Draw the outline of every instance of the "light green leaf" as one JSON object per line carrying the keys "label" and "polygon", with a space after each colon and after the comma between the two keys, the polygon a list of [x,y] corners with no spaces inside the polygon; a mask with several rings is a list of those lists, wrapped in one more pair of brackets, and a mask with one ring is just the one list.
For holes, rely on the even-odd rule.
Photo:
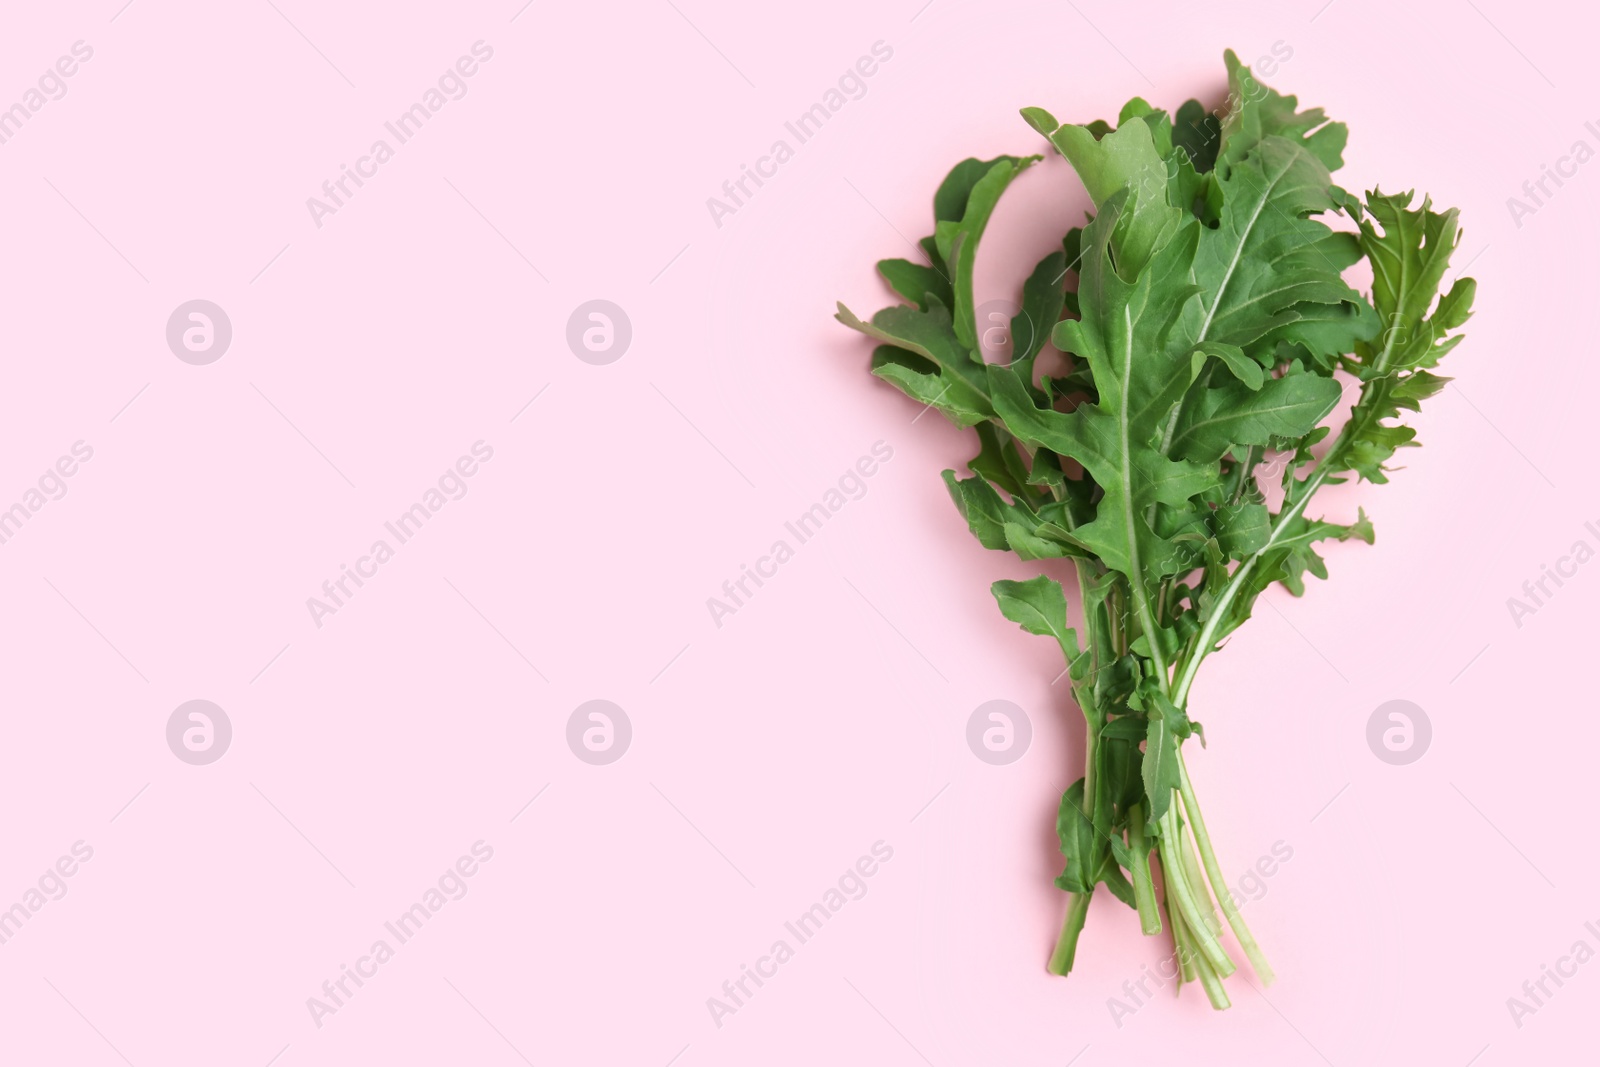
{"label": "light green leaf", "polygon": [[1343,392],[1337,380],[1304,373],[1268,380],[1254,392],[1238,381],[1206,390],[1197,405],[1193,405],[1179,425],[1172,444],[1173,456],[1206,462],[1218,459],[1235,445],[1267,445],[1274,437],[1299,437],[1309,432],[1332,410]]}
{"label": "light green leaf", "polygon": [[1179,740],[1174,734],[1166,719],[1160,715],[1151,715],[1149,719],[1146,742],[1142,764],[1142,778],[1148,803],[1148,817],[1151,824],[1157,823],[1170,807],[1173,792],[1180,785],[1177,761]]}
{"label": "light green leaf", "polygon": [[1247,356],[1236,346],[1213,341],[1200,343],[1193,351],[1193,372],[1197,374],[1207,357],[1215,357],[1228,369],[1239,382],[1252,391],[1260,388],[1264,379],[1264,373],[1260,364]]}
{"label": "light green leaf", "polygon": [[1001,580],[993,583],[991,589],[1003,615],[1029,633],[1055,638],[1069,666],[1080,667],[1082,657],[1076,632],[1067,624],[1065,595],[1059,583],[1045,575],[1024,581]]}

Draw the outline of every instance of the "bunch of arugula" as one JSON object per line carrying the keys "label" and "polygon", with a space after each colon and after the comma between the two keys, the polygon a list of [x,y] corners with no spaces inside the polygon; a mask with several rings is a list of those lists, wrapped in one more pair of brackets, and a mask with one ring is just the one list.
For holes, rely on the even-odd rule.
{"label": "bunch of arugula", "polygon": [[[1191,99],[1172,116],[1134,98],[1116,124],[1062,125],[1040,108],[1021,113],[1078,171],[1096,210],[1032,271],[1023,287],[1009,364],[984,361],[972,281],[979,241],[1004,189],[1040,156],[961,161],[935,193],[935,233],[919,243],[927,264],[885,259],[877,269],[904,301],[863,321],[840,304],[839,321],[877,340],[871,371],[979,438],[969,477],[943,472],[952,497],[980,544],[1031,560],[1071,559],[1081,599],[1081,626],[1070,626],[1063,587],[1050,577],[993,583],[1000,611],[1027,631],[1058,641],[1087,727],[1084,774],[1063,794],[1056,823],[1066,866],[1056,884],[1071,895],[1050,972],[1069,972],[1091,896],[1100,884],[1137,911],[1144,934],[1170,930],[1185,980],[1199,980],[1215,1008],[1229,1005],[1221,980],[1233,972],[1212,898],[1263,983],[1274,975],[1230,895],[1186,768],[1181,743],[1202,731],[1187,710],[1198,667],[1251,613],[1256,600],[1275,581],[1300,596],[1306,573],[1327,577],[1317,541],[1374,538],[1364,512],[1349,525],[1307,516],[1317,490],[1355,477],[1379,484],[1396,449],[1416,444],[1414,430],[1395,421],[1447,383],[1431,370],[1461,339],[1476,283],[1463,277],[1439,295],[1459,235],[1456,210],[1412,209],[1413,194],[1352,196],[1334,184],[1347,128],[1264,86],[1228,52],[1229,102],[1215,115]],[[1035,372],[1046,336],[1068,359],[1060,377]],[[1323,423],[1342,399],[1346,382],[1360,392],[1337,434]],[[1369,296],[1352,289],[1342,274],[1365,258],[1373,275]],[[1355,229],[1333,230],[1320,219],[1335,214],[1354,221]],[[1151,853],[1159,858],[1165,894],[1155,896]]]}

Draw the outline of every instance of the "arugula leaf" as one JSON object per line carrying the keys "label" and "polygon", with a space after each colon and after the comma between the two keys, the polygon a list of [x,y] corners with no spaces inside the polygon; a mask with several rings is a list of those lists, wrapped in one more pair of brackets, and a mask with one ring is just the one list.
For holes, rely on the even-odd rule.
{"label": "arugula leaf", "polygon": [[1068,529],[1051,520],[1063,510],[1059,504],[1046,504],[1036,513],[1018,498],[1009,503],[1002,499],[990,483],[981,477],[960,480],[953,471],[944,471],[944,478],[953,500],[974,535],[984,547],[992,549],[1011,549],[1027,560],[1072,556],[1087,557],[1088,551]]}
{"label": "arugula leaf", "polygon": [[1148,722],[1147,737],[1142,768],[1142,780],[1150,805],[1149,814],[1152,832],[1160,832],[1160,819],[1170,808],[1173,794],[1179,788],[1178,757],[1177,748],[1179,741],[1164,716],[1154,715]]}
{"label": "arugula leaf", "polygon": [[[1098,138],[1090,127],[1063,124],[1046,133],[1052,144],[1071,162],[1096,204],[1103,207],[1118,192],[1126,192],[1126,226],[1119,236],[1118,251],[1123,270],[1132,275],[1141,269],[1154,251],[1170,237],[1182,221],[1183,213],[1167,204],[1168,163],[1159,152],[1149,123],[1136,120]],[[1028,109],[1038,115],[1049,115],[1037,109]]]}
{"label": "arugula leaf", "polygon": [[948,307],[953,303],[953,295],[948,278],[937,269],[903,259],[885,259],[877,264],[878,271],[896,293],[925,311],[929,309],[930,303]]}
{"label": "arugula leaf", "polygon": [[[1219,341],[1246,348],[1272,331],[1275,340],[1300,341],[1302,332],[1293,327],[1304,315],[1304,305],[1359,305],[1363,300],[1339,275],[1349,263],[1348,240],[1309,216],[1336,208],[1329,172],[1313,154],[1283,137],[1265,137],[1246,156],[1231,161],[1218,181],[1224,201],[1217,228],[1203,228],[1195,259],[1195,281],[1201,288],[1205,311],[1195,339]],[[1351,330],[1348,341],[1309,335],[1306,339],[1347,352],[1365,322],[1358,312],[1344,316]]]}
{"label": "arugula leaf", "polygon": [[1282,95],[1262,84],[1231,49],[1224,54],[1229,83],[1229,99],[1234,105],[1221,125],[1222,155],[1232,158],[1242,156],[1266,137],[1277,136],[1295,140],[1330,172],[1342,167],[1342,154],[1348,138],[1348,130],[1343,124],[1329,121],[1320,108],[1298,113],[1296,97]]}
{"label": "arugula leaf", "polygon": [[[1000,196],[1015,177],[1041,158],[1036,156],[1023,159],[1005,156],[990,162],[982,174],[966,191],[959,218],[940,215],[934,237],[939,254],[950,269],[950,283],[954,294],[953,323],[956,336],[964,347],[970,350],[976,347],[975,308],[973,293],[973,273],[979,241]],[[945,209],[953,212],[954,190],[952,191]],[[973,168],[969,168],[961,173],[963,182]],[[936,215],[940,198],[936,197]]]}
{"label": "arugula leaf", "polygon": [[1407,210],[1414,192],[1386,196],[1374,190],[1366,200],[1367,217],[1360,222],[1361,245],[1373,267],[1373,300],[1384,328],[1380,341],[1362,351],[1360,372],[1365,377],[1434,366],[1461,338],[1446,338],[1446,333],[1465,324],[1477,285],[1471,278],[1461,278],[1439,302],[1438,312],[1428,317],[1451,256],[1460,240],[1456,209],[1436,214],[1427,198],[1417,211]]}
{"label": "arugula leaf", "polygon": [[[872,370],[980,439],[968,478],[944,472],[952,498],[980,544],[1031,560],[1071,557],[1081,603],[1082,626],[1069,626],[1066,593],[1052,577],[996,582],[992,591],[1004,617],[1059,644],[1087,727],[1084,776],[1063,794],[1056,822],[1066,865],[1056,884],[1074,895],[1049,970],[1070,970],[1091,893],[1101,884],[1136,909],[1146,934],[1168,926],[1215,1008],[1229,1004],[1221,982],[1235,968],[1218,942],[1213,897],[1264,984],[1273,974],[1228,893],[1185,766],[1181,743],[1202,730],[1188,715],[1197,670],[1246,619],[1273,584],[1302,596],[1308,578],[1329,576],[1319,548],[1330,541],[1375,541],[1365,510],[1352,523],[1312,517],[1318,491],[1351,480],[1386,482],[1396,450],[1416,445],[1414,427],[1401,422],[1450,381],[1433,370],[1459,344],[1477,289],[1468,277],[1439,292],[1461,235],[1456,212],[1375,190],[1360,202],[1333,182],[1347,145],[1346,127],[1266,87],[1229,51],[1229,105],[1216,113],[1191,100],[1170,114],[1135,96],[1110,123],[1063,124],[1042,108],[1024,108],[1022,117],[1070,162],[1094,202],[1090,221],[1030,271],[1011,325],[1015,348],[1009,366],[986,364],[976,342],[971,269],[1000,195],[1035,156],[961,161],[934,195],[935,234],[920,243],[928,264],[885,260],[879,272],[906,303],[862,321],[841,307],[840,321],[880,341]],[[1034,371],[1046,334],[1069,365],[1037,381]],[[1157,910],[1149,865],[1152,847],[1162,856],[1168,921]],[[1348,375],[1360,392],[1336,433],[1329,424]],[[1344,275],[1363,262],[1372,269],[1370,293],[1357,292]],[[1353,234],[1327,224],[1337,214],[1356,220]]]}
{"label": "arugula leaf", "polygon": [[991,589],[1003,615],[1030,633],[1054,638],[1058,643],[1069,666],[1078,668],[1082,657],[1076,632],[1067,624],[1065,595],[1059,583],[1044,575],[1025,581],[1000,580],[994,583]]}
{"label": "arugula leaf", "polygon": [[903,305],[882,309],[868,322],[861,321],[841,303],[835,318],[844,324],[921,360],[906,359],[903,355],[879,349],[874,358],[873,372],[927,405],[940,407],[958,415],[960,424],[969,425],[995,415],[987,391],[982,362],[961,346],[953,331],[948,311],[936,302],[925,311]]}
{"label": "arugula leaf", "polygon": [[1056,880],[1056,886],[1070,892],[1086,894],[1092,892],[1097,884],[1104,882],[1113,895],[1130,907],[1135,907],[1133,889],[1121,872],[1111,851],[1112,839],[1098,833],[1082,809],[1085,780],[1080,778],[1064,793],[1058,808],[1057,831],[1062,853],[1066,860],[1064,871]]}
{"label": "arugula leaf", "polygon": [[1066,294],[1062,283],[1068,266],[1065,251],[1052,252],[1039,262],[1023,287],[1023,298],[1018,314],[1011,319],[1011,334],[1013,345],[1011,364],[1025,383],[1032,386],[1034,362],[1061,316]]}
{"label": "arugula leaf", "polygon": [[1266,445],[1277,437],[1302,437],[1329,414],[1343,393],[1338,381],[1305,373],[1267,380],[1255,390],[1238,381],[1205,390],[1199,403],[1188,409],[1178,422],[1170,451],[1175,457],[1206,462],[1218,460],[1231,448],[1241,445]]}

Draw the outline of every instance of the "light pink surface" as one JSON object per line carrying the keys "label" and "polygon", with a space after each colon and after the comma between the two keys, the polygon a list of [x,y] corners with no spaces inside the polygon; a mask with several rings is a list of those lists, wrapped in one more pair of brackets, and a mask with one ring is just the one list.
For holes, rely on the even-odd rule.
{"label": "light pink surface", "polygon": [[[1600,565],[1587,566],[1519,629],[1505,603],[1600,520],[1586,441],[1592,428],[1596,166],[1586,166],[1519,227],[1505,201],[1583,140],[1598,148],[1593,14],[1504,3],[1111,4],[825,3],[771,8],[727,3],[340,5],[108,0],[18,8],[0,39],[0,106],[19,99],[79,39],[94,55],[0,150],[5,368],[0,400],[0,505],[9,506],[80,439],[94,456],[0,551],[6,678],[0,907],[10,906],[80,839],[94,854],[0,950],[0,1063],[99,1065],[462,1063],[1101,1065],[1183,1055],[1190,1064],[1568,1063],[1591,1059],[1600,966],[1584,966],[1518,1028],[1505,1003],[1600,920],[1586,814],[1592,802],[1594,603]],[[1368,508],[1379,543],[1329,549],[1333,579],[1297,602],[1281,592],[1203,673],[1192,704],[1212,743],[1189,756],[1225,866],[1241,875],[1280,840],[1294,852],[1245,911],[1281,977],[1264,996],[1234,982],[1235,1008],[1218,1016],[1195,988],[1115,1022],[1107,1002],[1163,952],[1122,905],[1097,897],[1070,980],[1042,970],[1063,910],[1052,818],[1082,741],[1051,647],[1001,619],[986,587],[1034,568],[977,546],[949,504],[937,473],[971,454],[970,440],[865,374],[868,346],[829,320],[836,297],[865,314],[888,301],[870,266],[929,230],[932,188],[958,158],[1039,150],[1017,107],[1108,118],[1128,95],[1221,102],[1223,48],[1254,58],[1280,41],[1294,54],[1269,81],[1351,124],[1345,186],[1418,187],[1461,209],[1480,300],[1447,390],[1417,422],[1425,444],[1390,485],[1341,491],[1329,514]],[[894,458],[735,615],[714,626],[705,603],[881,439]],[[305,604],[480,439],[494,458],[335,615],[314,626]],[[336,214],[314,225],[305,203],[480,39],[494,57]],[[893,57],[742,209],[714,225],[705,203],[880,40]],[[335,1014],[315,1025],[306,1003],[480,839],[494,857]],[[879,840],[894,851],[866,887],[720,1028],[706,1005]],[[996,219],[987,265],[1041,256],[1086,206],[1069,169],[1055,158],[1024,177]],[[162,335],[171,310],[193,297],[217,301],[233,321],[232,348],[209,367],[180,363]],[[563,339],[570,312],[594,297],[619,303],[633,322],[632,348],[608,367],[580,363]],[[1367,716],[1395,697],[1426,708],[1436,736],[1420,763],[1391,768],[1367,751]],[[992,698],[1029,710],[1033,748],[1010,767],[979,763],[963,739],[968,714]],[[189,767],[166,748],[167,717],[192,698],[224,707],[235,736],[220,762]],[[595,697],[621,704],[635,731],[624,759],[589,767],[565,743],[571,710]],[[986,286],[1005,297],[1020,274],[993,269]]]}

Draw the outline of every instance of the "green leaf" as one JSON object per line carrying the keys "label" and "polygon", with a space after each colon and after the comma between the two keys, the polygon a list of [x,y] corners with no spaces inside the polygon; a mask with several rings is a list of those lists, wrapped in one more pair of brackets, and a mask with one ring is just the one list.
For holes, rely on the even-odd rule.
{"label": "green leaf", "polygon": [[1112,719],[1101,728],[1100,739],[1119,739],[1137,742],[1145,741],[1147,730],[1147,720],[1141,716],[1131,715],[1122,715]]}
{"label": "green leaf", "polygon": [[993,583],[991,590],[1004,616],[1031,634],[1052,637],[1057,641],[1069,666],[1079,668],[1082,657],[1076,632],[1067,624],[1065,595],[1059,582],[1044,576],[1040,576],[1024,581],[1001,580]]}
{"label": "green leaf", "polygon": [[1374,544],[1374,530],[1362,509],[1355,524],[1337,524],[1322,520],[1304,521],[1295,525],[1294,532],[1274,548],[1274,560],[1266,569],[1296,597],[1304,593],[1303,574],[1310,573],[1320,579],[1326,579],[1328,574],[1325,563],[1312,547],[1315,543],[1326,540],[1348,541],[1355,538],[1369,545]]}
{"label": "green leaf", "polygon": [[952,499],[974,535],[985,548],[1003,550],[1011,548],[1005,526],[1020,516],[1038,520],[1017,505],[1004,501],[983,477],[960,479],[954,471],[946,470],[943,476]]}
{"label": "green leaf", "polygon": [[1330,122],[1320,108],[1297,112],[1297,98],[1279,94],[1256,79],[1252,70],[1229,49],[1224,56],[1228,72],[1230,109],[1221,126],[1222,153],[1235,159],[1245,154],[1266,137],[1275,136],[1291,139],[1312,155],[1330,172],[1342,167],[1342,153],[1349,132],[1343,124]]}
{"label": "green leaf", "polygon": [[1103,865],[1102,852],[1109,852],[1109,847],[1097,836],[1089,819],[1083,812],[1084,779],[1081,778],[1064,792],[1058,807],[1057,830],[1061,853],[1067,859],[1062,874],[1056,878],[1056,885],[1066,891],[1076,893],[1090,893],[1099,880],[1099,872]]}
{"label": "green leaf", "polygon": [[1180,422],[1171,447],[1173,456],[1205,462],[1216,460],[1235,445],[1266,445],[1275,437],[1302,437],[1330,413],[1342,394],[1341,386],[1333,379],[1305,373],[1268,380],[1254,392],[1239,381],[1208,389]]}
{"label": "green leaf", "polygon": [[877,269],[896,294],[925,310],[929,308],[930,298],[944,306],[949,306],[953,299],[949,282],[938,270],[903,259],[888,259],[878,262]]}
{"label": "green leaf", "polygon": [[1062,505],[1046,504],[1037,514],[1020,496],[1007,503],[983,477],[960,479],[951,471],[945,471],[944,476],[951,497],[974,535],[984,547],[999,550],[1010,549],[1028,560],[1088,555],[1086,551],[1071,532],[1045,516],[1059,512]]}
{"label": "green leaf", "polygon": [[[937,367],[940,388],[950,390],[950,405],[956,410],[981,414],[985,418],[993,416],[993,408],[987,397],[987,385],[982,364],[954,336],[948,310],[935,303],[926,311],[903,305],[882,309],[868,322],[863,322],[841,303],[835,317],[845,325],[887,344],[918,356]],[[909,371],[924,371],[924,365],[884,357],[884,363],[894,362],[901,370],[879,374],[903,388]],[[880,365],[875,361],[874,372],[880,372]]]}
{"label": "green leaf", "polygon": [[[964,348],[970,350],[976,348],[975,307],[973,292],[973,274],[980,239],[1003,192],[1018,174],[1038,160],[1037,156],[1024,159],[1004,156],[983,165],[988,168],[966,191],[959,219],[941,213],[937,196],[935,241],[941,256],[950,269],[949,281],[954,295],[952,307],[955,334]],[[954,206],[947,204],[944,211]]]}
{"label": "green leaf", "polygon": [[1208,111],[1196,100],[1191,99],[1178,108],[1173,126],[1173,139],[1175,146],[1182,149],[1196,172],[1203,174],[1213,169],[1220,144],[1221,124],[1217,117]]}
{"label": "green leaf", "polygon": [[1442,298],[1432,318],[1434,324],[1444,330],[1452,330],[1461,327],[1471,315],[1471,307],[1476,291],[1476,281],[1469,277],[1464,277],[1456,280],[1447,294]]}
{"label": "green leaf", "polygon": [[1063,528],[1049,524],[1026,524],[1014,521],[1004,523],[1004,535],[1010,548],[1021,558],[1028,561],[1069,557],[1088,558],[1088,552]]}
{"label": "green leaf", "polygon": [[1085,297],[1084,318],[1061,323],[1056,332],[1057,346],[1088,361],[1098,388],[1098,401],[1067,413],[1037,407],[1015,375],[1002,368],[989,367],[989,388],[996,410],[1013,434],[1033,447],[1045,447],[1086,467],[1103,493],[1095,519],[1073,533],[1111,567],[1150,587],[1180,565],[1177,550],[1151,528],[1145,511],[1155,503],[1180,505],[1217,479],[1216,466],[1170,459],[1155,444],[1170,409],[1190,383],[1189,346],[1171,338],[1171,326],[1193,292],[1186,284],[1197,224],[1190,224],[1161,248],[1134,280],[1126,280],[1113,265],[1110,242],[1129,197],[1120,191],[1106,204],[1084,233],[1085,246],[1079,292]]}
{"label": "green leaf", "polygon": [[1219,547],[1229,559],[1243,559],[1255,554],[1265,546],[1271,534],[1271,517],[1264,504],[1249,502],[1237,504],[1225,504],[1218,507],[1212,515]]}
{"label": "green leaf", "polygon": [[[1103,861],[1099,874],[1107,889],[1120,901],[1129,907],[1136,909],[1137,905],[1132,885],[1128,881],[1113,857],[1108,855]],[[1110,838],[1113,842],[1120,839]]]}
{"label": "green leaf", "polygon": [[1149,806],[1148,817],[1151,824],[1156,824],[1171,806],[1172,794],[1179,786],[1179,776],[1177,762],[1179,741],[1165,717],[1153,714],[1149,720],[1142,769],[1142,779]]}
{"label": "green leaf", "polygon": [[1127,199],[1119,216],[1125,215],[1127,222],[1117,238],[1118,263],[1128,276],[1141,270],[1156,248],[1164,243],[1181,224],[1184,212],[1166,203],[1169,165],[1157,148],[1150,125],[1135,120],[1098,139],[1090,126],[1062,125],[1048,135],[1053,145],[1070,161],[1099,210],[1117,193],[1126,191]]}
{"label": "green leaf", "polygon": [[1043,109],[1035,107],[1023,107],[1020,112],[1022,116],[1034,130],[1048,138],[1060,125],[1051,113]]}
{"label": "green leaf", "polygon": [[1373,302],[1383,328],[1382,336],[1362,355],[1360,367],[1363,378],[1434,366],[1457,341],[1446,337],[1449,331],[1459,328],[1468,318],[1477,283],[1469,278],[1459,279],[1441,300],[1433,317],[1427,316],[1460,238],[1457,210],[1435,213],[1426,197],[1418,210],[1408,210],[1415,193],[1410,192],[1386,196],[1374,190],[1366,199],[1367,216],[1360,224],[1360,242],[1373,268]]}
{"label": "green leaf", "polygon": [[[1300,340],[1295,326],[1305,306],[1359,305],[1363,299],[1341,278],[1352,246],[1311,215],[1336,208],[1330,174],[1320,161],[1303,148],[1281,137],[1267,137],[1255,145],[1248,155],[1231,162],[1218,180],[1224,201],[1217,228],[1202,228],[1193,271],[1204,310],[1194,341],[1219,341],[1246,348],[1272,330],[1276,340]],[[1348,313],[1351,334],[1338,350],[1347,352],[1357,337],[1354,331],[1371,325],[1357,313]],[[1325,331],[1328,321],[1318,320]]]}
{"label": "green leaf", "polygon": [[935,193],[934,202],[935,222],[959,222],[965,215],[972,190],[997,162],[1014,157],[999,157],[994,160],[965,159],[952,168]]}
{"label": "green leaf", "polygon": [[1061,317],[1065,296],[1064,277],[1067,270],[1066,254],[1059,250],[1041,260],[1023,286],[1023,297],[1019,313],[1011,319],[1012,356],[1011,363],[1025,383],[1032,385],[1034,361]]}
{"label": "green leaf", "polygon": [[1056,885],[1065,891],[1077,893],[1090,893],[1101,881],[1120,900],[1131,907],[1135,906],[1132,890],[1117,864],[1111,850],[1112,838],[1098,833],[1083,811],[1084,780],[1080,779],[1064,793],[1058,809],[1057,831],[1062,853],[1066,860],[1063,872],[1056,880]]}
{"label": "green leaf", "polygon": [[1244,354],[1237,346],[1214,342],[1203,342],[1195,347],[1191,358],[1200,361],[1192,366],[1193,372],[1197,375],[1206,357],[1216,357],[1239,382],[1252,391],[1260,389],[1264,379],[1264,373],[1261,365]]}
{"label": "green leaf", "polygon": [[1032,495],[1023,488],[1030,483],[1030,474],[1023,465],[1014,439],[1010,434],[988,421],[975,427],[980,443],[980,451],[968,464],[969,469],[1013,497],[1025,497]]}
{"label": "green leaf", "polygon": [[913,400],[926,407],[936,408],[958,426],[968,426],[984,422],[992,416],[988,399],[974,394],[962,382],[946,382],[937,365],[931,361],[900,348],[883,344],[874,350],[871,366],[873,374],[893,384]]}

